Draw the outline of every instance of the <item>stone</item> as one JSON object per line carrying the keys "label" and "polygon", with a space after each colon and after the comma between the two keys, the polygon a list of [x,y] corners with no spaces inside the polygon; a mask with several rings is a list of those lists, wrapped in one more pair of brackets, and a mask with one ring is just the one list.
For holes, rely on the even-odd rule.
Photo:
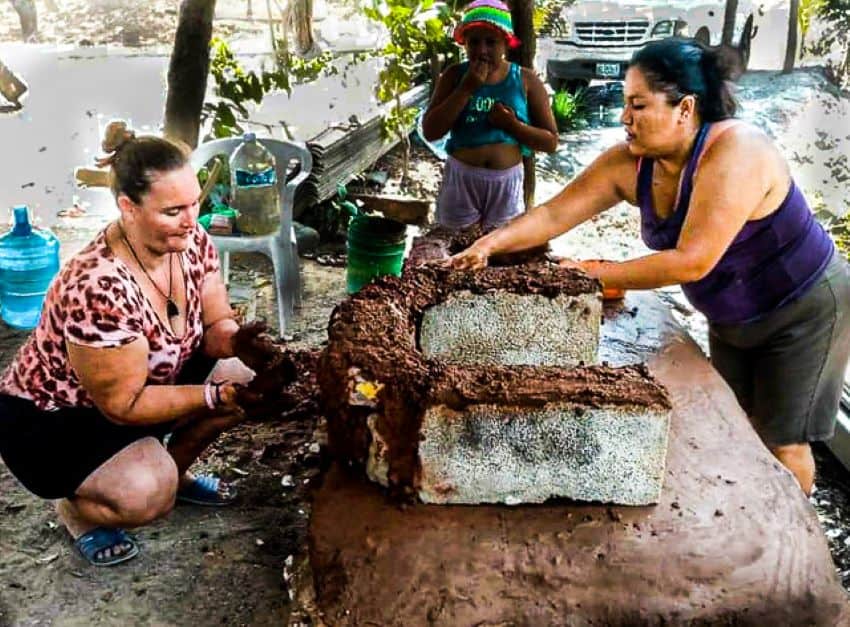
{"label": "stone", "polygon": [[562,294],[553,298],[538,294],[519,294],[503,291],[482,294],[460,291],[452,294],[443,302],[424,311],[419,334],[420,349],[426,357],[456,363],[518,365],[544,365],[568,367],[596,362],[602,311],[602,304],[596,291],[575,295]]}
{"label": "stone", "polygon": [[663,484],[670,411],[664,408],[648,408],[635,405],[588,407],[567,403],[551,403],[539,408],[500,406],[488,404],[472,405],[459,412],[440,405],[426,410],[420,432],[419,455],[421,466],[419,497],[425,503],[454,504],[502,503],[541,503],[552,497],[628,505],[646,505],[658,502]]}

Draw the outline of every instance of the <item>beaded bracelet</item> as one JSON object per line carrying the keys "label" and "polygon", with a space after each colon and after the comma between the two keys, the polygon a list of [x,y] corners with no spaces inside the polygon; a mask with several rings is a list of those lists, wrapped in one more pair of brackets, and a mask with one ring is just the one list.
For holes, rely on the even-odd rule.
{"label": "beaded bracelet", "polygon": [[204,386],[204,398],[206,406],[211,410],[213,410],[216,408],[216,404],[213,398],[212,392],[212,388],[213,384],[210,382],[206,382]]}

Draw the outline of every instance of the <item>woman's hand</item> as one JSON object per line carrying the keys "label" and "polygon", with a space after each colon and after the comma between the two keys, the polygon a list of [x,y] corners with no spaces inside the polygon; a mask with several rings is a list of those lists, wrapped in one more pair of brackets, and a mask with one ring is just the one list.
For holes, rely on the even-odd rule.
{"label": "woman's hand", "polygon": [[232,337],[233,353],[238,358],[247,366],[257,373],[268,364],[280,352],[268,332],[268,328],[265,322],[261,320],[255,320],[240,326],[238,330]]}
{"label": "woman's hand", "polygon": [[502,130],[509,132],[515,127],[517,120],[515,113],[511,108],[500,102],[494,104],[488,115],[488,122],[493,126]]}
{"label": "woman's hand", "polygon": [[226,382],[219,385],[219,391],[220,401],[219,406],[228,409],[233,409],[238,407],[238,400],[239,390],[242,386],[235,384]]}
{"label": "woman's hand", "polygon": [[440,265],[459,270],[478,270],[484,268],[488,265],[489,253],[482,247],[474,245],[442,261]]}
{"label": "woman's hand", "polygon": [[605,263],[612,263],[601,260],[576,260],[565,258],[558,262],[561,267],[577,269],[581,270],[590,276],[599,279],[603,286],[602,295],[604,300],[619,300],[625,297],[625,288],[606,287],[600,276],[600,271]]}
{"label": "woman's hand", "polygon": [[562,258],[558,260],[558,264],[560,267],[585,271],[582,261],[569,258]]}

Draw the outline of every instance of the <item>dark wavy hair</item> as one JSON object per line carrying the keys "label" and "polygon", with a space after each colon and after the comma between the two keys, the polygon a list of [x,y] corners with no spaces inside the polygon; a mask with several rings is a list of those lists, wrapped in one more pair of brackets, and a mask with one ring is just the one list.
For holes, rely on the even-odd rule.
{"label": "dark wavy hair", "polygon": [[734,67],[731,58],[692,39],[678,38],[669,38],[649,43],[634,53],[629,65],[638,69],[643,73],[652,91],[665,93],[668,103],[676,105],[687,95],[695,95],[700,116],[703,121],[712,122],[735,117],[738,106],[729,77]]}
{"label": "dark wavy hair", "polygon": [[97,166],[110,168],[110,187],[115,197],[124,194],[137,204],[141,204],[141,198],[149,192],[152,181],[151,174],[155,172],[161,173],[179,169],[188,163],[191,150],[187,145],[181,142],[150,135],[137,136],[124,121],[116,120],[110,122],[105,130],[102,148],[106,155],[97,160]]}

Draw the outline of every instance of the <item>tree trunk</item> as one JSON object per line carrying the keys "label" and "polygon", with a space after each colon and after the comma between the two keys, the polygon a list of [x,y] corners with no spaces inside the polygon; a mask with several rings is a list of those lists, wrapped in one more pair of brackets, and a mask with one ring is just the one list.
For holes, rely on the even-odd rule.
{"label": "tree trunk", "polygon": [[198,142],[201,112],[205,97],[209,67],[209,49],[215,5],[215,0],[182,0],[180,7],[177,29],[167,79],[168,86],[165,113],[165,135],[174,139],[180,139],[194,148]]}
{"label": "tree trunk", "polygon": [[[518,63],[523,67],[532,68],[536,50],[536,38],[533,25],[533,14],[534,4],[533,0],[512,0],[511,9],[514,32],[521,41],[521,47],[509,52],[509,60]],[[524,175],[524,196],[526,209],[533,207],[536,182],[535,157],[533,153],[527,157],[523,157]]]}
{"label": "tree trunk", "polygon": [[37,35],[37,13],[34,0],[11,0],[12,6],[18,14],[21,26],[22,37],[23,41],[28,41]]}
{"label": "tree trunk", "polygon": [[311,51],[316,44],[313,40],[313,0],[295,0],[295,10],[292,17],[295,23],[295,44],[300,54]]}
{"label": "tree trunk", "polygon": [[850,87],[850,42],[848,42],[845,47],[845,53],[844,57],[843,64],[841,71],[840,85],[845,88]]}
{"label": "tree trunk", "polygon": [[290,0],[292,26],[295,36],[296,49],[299,54],[303,54],[308,52],[314,48],[314,42],[312,26],[313,6],[313,0]]}
{"label": "tree trunk", "polygon": [[799,0],[790,0],[787,37],[786,50],[782,73],[789,73],[794,69],[796,58],[798,43],[798,26]]}
{"label": "tree trunk", "polygon": [[737,0],[727,0],[725,7],[722,33],[721,38],[721,45],[732,46],[736,19],[739,1]]}

